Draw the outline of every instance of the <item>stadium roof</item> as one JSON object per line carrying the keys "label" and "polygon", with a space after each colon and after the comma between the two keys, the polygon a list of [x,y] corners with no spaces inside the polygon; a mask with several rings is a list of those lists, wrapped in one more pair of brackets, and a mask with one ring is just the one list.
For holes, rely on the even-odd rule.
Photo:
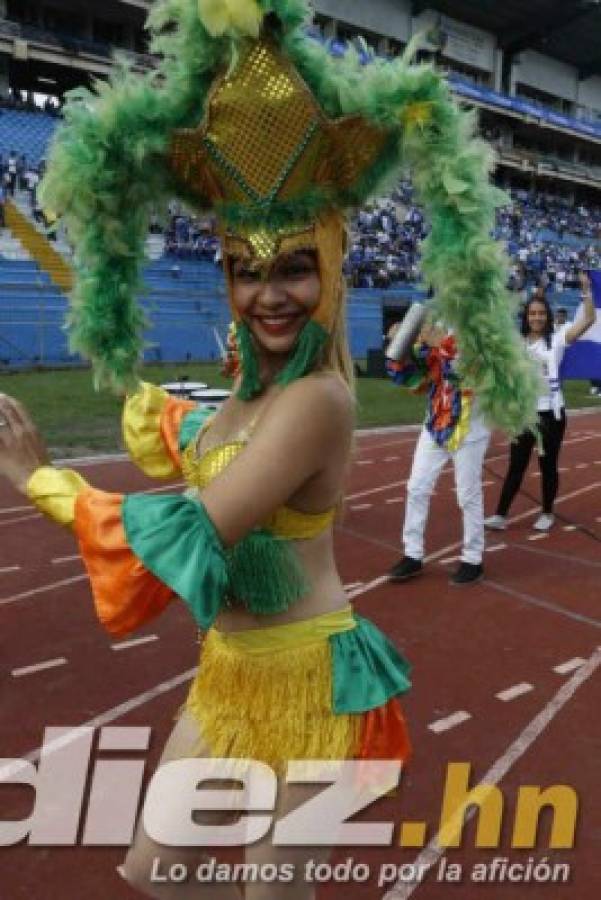
{"label": "stadium roof", "polygon": [[601,74],[601,0],[513,0],[412,0],[414,16],[427,9],[434,9],[456,19],[494,33],[505,51],[516,54],[524,50],[533,49],[576,67],[581,78],[587,78],[594,74]]}

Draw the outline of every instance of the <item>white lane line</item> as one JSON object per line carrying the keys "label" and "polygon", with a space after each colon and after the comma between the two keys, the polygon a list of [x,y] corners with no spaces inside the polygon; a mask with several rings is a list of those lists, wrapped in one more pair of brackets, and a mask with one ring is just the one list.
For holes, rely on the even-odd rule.
{"label": "white lane line", "polygon": [[578,530],[579,526],[577,525],[567,525],[562,527],[565,532],[572,532]]}
{"label": "white lane line", "polygon": [[36,588],[5,598],[0,598],[0,607],[22,600],[35,595],[49,591],[81,581],[89,579],[87,574],[81,574]]}
{"label": "white lane line", "polygon": [[[371,434],[392,434],[396,432],[414,433],[416,436],[400,440],[391,441],[381,444],[371,445],[360,450],[363,453],[370,453],[388,447],[396,446],[404,444],[411,444],[415,445],[418,433],[422,430],[422,425],[412,425],[408,426],[397,426],[388,428],[363,429],[355,431],[359,439],[369,436]],[[595,432],[581,437],[575,437],[564,440],[562,446],[593,440],[599,436]],[[505,444],[493,445],[491,449],[498,449],[505,448],[505,452],[499,455],[486,458],[488,463],[506,459],[509,443]],[[572,417],[578,414],[579,410],[570,410],[570,416]],[[73,465],[73,460],[69,462]]]}
{"label": "white lane line", "polygon": [[[408,479],[393,482],[374,488],[354,493],[345,497],[346,502],[350,501],[397,488],[406,486]],[[556,504],[562,500],[577,496],[581,493],[592,489],[601,485],[601,481],[585,487],[579,491],[564,495],[557,500]],[[488,458],[485,462],[490,463],[505,458],[505,456]],[[512,521],[519,521],[532,513],[527,513],[509,520]],[[444,475],[450,474],[450,469],[441,474]],[[533,477],[539,477],[539,473],[532,473]]]}
{"label": "white lane line", "polygon": [[388,462],[397,461],[401,458],[398,456],[393,455],[393,456],[386,457],[384,460],[384,462]]}
{"label": "white lane line", "polygon": [[356,589],[363,586],[364,582],[360,581],[351,583],[344,585],[344,590],[347,591],[355,590]]}
{"label": "white lane line", "polygon": [[435,721],[428,725],[428,729],[437,734],[445,732],[457,726],[470,719],[471,719],[471,714],[465,711],[457,711],[449,716]]}
{"label": "white lane line", "polygon": [[576,657],[565,662],[553,668],[553,671],[558,674],[568,674],[581,667],[585,664],[586,660],[580,657]]}
{"label": "white lane line", "polygon": [[500,543],[500,544],[488,546],[485,548],[485,552],[490,553],[500,551],[507,548],[507,544],[503,543]]}
{"label": "white lane line", "polygon": [[365,466],[368,465],[373,465],[374,461],[372,460],[357,460],[357,465]]}
{"label": "white lane line", "polygon": [[597,517],[596,518],[595,522],[601,523],[601,516]]}
{"label": "white lane line", "polygon": [[15,566],[11,566],[0,568],[0,575],[5,574],[16,571],[19,571],[21,567],[18,565],[13,565]]}
{"label": "white lane line", "polygon": [[482,482],[482,487],[492,486],[497,484],[497,481],[493,480],[487,480]]}
{"label": "white lane line", "polygon": [[580,464],[576,464],[575,469],[579,470],[588,468],[589,467],[589,463],[578,463]]}
{"label": "white lane line", "polygon": [[[371,436],[378,435],[390,436],[396,433],[414,435],[421,431],[423,426],[419,424],[381,427],[362,429],[355,429],[355,434],[358,439],[363,439]],[[376,450],[391,446],[396,446],[411,443],[415,443],[415,436],[406,438],[393,440],[378,444],[370,444],[367,450]]]}
{"label": "white lane line", "polygon": [[487,578],[486,582],[487,586],[505,595],[524,603],[559,615],[567,619],[591,626],[596,629],[601,629],[601,619],[597,619],[577,613],[555,603],[547,601],[531,594],[516,590]]}
{"label": "white lane line", "polygon": [[513,686],[496,694],[496,698],[504,702],[508,702],[534,690],[533,685],[524,682]]}
{"label": "white lane line", "polygon": [[361,504],[350,506],[351,511],[359,511],[372,508],[373,504],[369,503],[365,504]]}
{"label": "white lane line", "polygon": [[348,599],[352,600],[359,596],[369,592],[381,585],[389,582],[390,578],[388,574],[385,574],[374,579],[370,582],[348,592]]}
{"label": "white lane line", "polygon": [[601,465],[601,460],[595,460],[594,463],[596,465]]}
{"label": "white lane line", "polygon": [[391,504],[399,504],[404,502],[404,498],[400,497],[398,498],[390,498],[385,500],[385,503],[390,505]]}
{"label": "white lane line", "polygon": [[20,512],[33,511],[32,503],[27,505],[17,506],[14,507],[0,508],[0,515]]}
{"label": "white lane line", "polygon": [[540,478],[540,473],[539,471],[535,471],[535,472],[530,473],[529,477],[534,478]]}
{"label": "white lane line", "polygon": [[569,468],[567,467],[559,467],[558,470],[559,473],[565,473],[569,471]]}
{"label": "white lane line", "polygon": [[0,519],[0,526],[12,525],[31,520],[36,519],[42,519],[43,517],[41,513],[31,513],[31,514],[11,519]]}
{"label": "white lane line", "polygon": [[111,649],[115,651],[119,651],[142,645],[159,640],[158,635],[154,634],[144,637],[130,640],[111,645]]}
{"label": "white lane line", "polygon": [[[81,728],[99,728],[144,705],[162,694],[170,691],[192,680],[198,670],[196,666],[169,680],[165,681],[146,691],[96,716],[82,725],[69,730],[66,734],[44,745],[44,755],[54,752],[71,743],[81,737]],[[0,783],[7,778],[13,777],[21,772],[26,767],[28,762],[37,762],[40,757],[41,748],[37,748],[20,759],[11,761],[6,765],[0,768]]]}
{"label": "white lane line", "polygon": [[460,560],[462,558],[459,556],[453,556],[439,560],[442,565],[446,565],[454,563]]}
{"label": "white lane line", "polygon": [[394,488],[402,487],[407,484],[407,478],[405,480],[394,482],[375,488],[363,491],[346,496],[345,499],[347,502],[355,499],[359,499],[377,493],[385,492]]}
{"label": "white lane line", "polygon": [[147,494],[151,494],[163,492],[181,488],[187,485],[183,482],[180,482],[172,484],[164,485],[144,490],[139,493]]}
{"label": "white lane line", "polygon": [[67,658],[61,657],[31,665],[15,669],[11,673],[12,677],[16,678],[43,671],[67,664]]}
{"label": "white lane line", "polygon": [[548,533],[540,533],[542,534],[537,534],[528,536],[527,539],[529,541],[537,541],[548,538],[549,537]]}
{"label": "white lane line", "polygon": [[60,467],[85,467],[98,465],[113,464],[122,462],[131,463],[129,455],[125,453],[108,453],[95,456],[88,456],[59,459],[54,460],[54,465]]}
{"label": "white lane line", "polygon": [[51,562],[54,565],[58,565],[68,563],[75,561],[82,561],[82,558],[80,554],[76,554],[69,556],[61,557],[52,559]]}
{"label": "white lane line", "polygon": [[[590,658],[531,721],[493,765],[483,777],[479,785],[497,785],[523,756],[584,683],[593,675],[601,663],[601,647],[598,647]],[[440,834],[436,834],[413,863],[414,871],[420,872],[420,868],[429,869],[444,855],[445,851],[441,844]],[[390,890],[383,895],[382,900],[407,900],[424,881],[423,880],[405,883],[400,881]],[[460,805],[455,815],[446,824],[446,833],[458,832],[464,821],[471,820],[479,808],[473,804],[465,811]]]}

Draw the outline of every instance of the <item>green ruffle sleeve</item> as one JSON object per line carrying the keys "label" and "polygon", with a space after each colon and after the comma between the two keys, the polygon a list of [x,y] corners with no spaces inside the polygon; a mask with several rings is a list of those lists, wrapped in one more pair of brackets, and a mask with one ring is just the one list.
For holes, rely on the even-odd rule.
{"label": "green ruffle sleeve", "polygon": [[210,627],[222,607],[241,603],[253,614],[272,614],[283,611],[308,592],[309,588],[300,563],[289,541],[278,538],[265,530],[255,529],[231,548],[226,549],[201,501],[182,495],[155,495],[134,494],[125,496],[122,506],[122,520],[127,541],[133,552],[156,577],[171,588],[189,607],[198,625],[204,630]]}
{"label": "green ruffle sleeve", "polygon": [[205,630],[212,625],[229,590],[229,581],[223,546],[216,529],[201,503],[179,495],[158,496],[133,494],[123,498],[122,518],[127,540],[134,553],[153,574],[172,589],[188,606],[198,626]]}

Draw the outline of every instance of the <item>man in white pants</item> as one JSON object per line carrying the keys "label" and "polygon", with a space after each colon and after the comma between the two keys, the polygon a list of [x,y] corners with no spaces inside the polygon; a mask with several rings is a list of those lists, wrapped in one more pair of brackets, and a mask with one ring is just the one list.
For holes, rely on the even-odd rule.
{"label": "man in white pants", "polygon": [[395,383],[417,390],[427,389],[429,399],[425,423],[416,446],[407,491],[406,513],[403,531],[404,556],[390,571],[391,580],[401,582],[419,574],[423,571],[424,537],[431,496],[441,471],[448,460],[453,462],[458,503],[463,513],[463,543],[460,565],[450,578],[453,585],[467,585],[480,580],[483,574],[482,557],[485,543],[483,522],[482,467],[491,434],[479,415],[476,401],[469,391],[462,390],[454,368],[457,352],[454,337],[432,326],[427,326],[421,331],[420,340],[408,358],[399,363],[388,360],[388,371]]}

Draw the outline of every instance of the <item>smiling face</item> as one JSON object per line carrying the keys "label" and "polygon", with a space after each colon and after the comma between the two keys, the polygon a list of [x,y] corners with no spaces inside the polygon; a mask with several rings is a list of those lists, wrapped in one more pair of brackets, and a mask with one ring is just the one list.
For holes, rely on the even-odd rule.
{"label": "smiling face", "polygon": [[269,354],[288,354],[293,348],[300,332],[320,304],[321,283],[316,253],[307,249],[288,254],[279,256],[267,270],[243,259],[232,259],[231,267],[232,301],[237,312],[247,324],[259,347]]}
{"label": "smiling face", "polygon": [[530,302],[527,311],[527,322],[530,333],[534,335],[542,335],[547,327],[548,315],[546,305],[537,299]]}

